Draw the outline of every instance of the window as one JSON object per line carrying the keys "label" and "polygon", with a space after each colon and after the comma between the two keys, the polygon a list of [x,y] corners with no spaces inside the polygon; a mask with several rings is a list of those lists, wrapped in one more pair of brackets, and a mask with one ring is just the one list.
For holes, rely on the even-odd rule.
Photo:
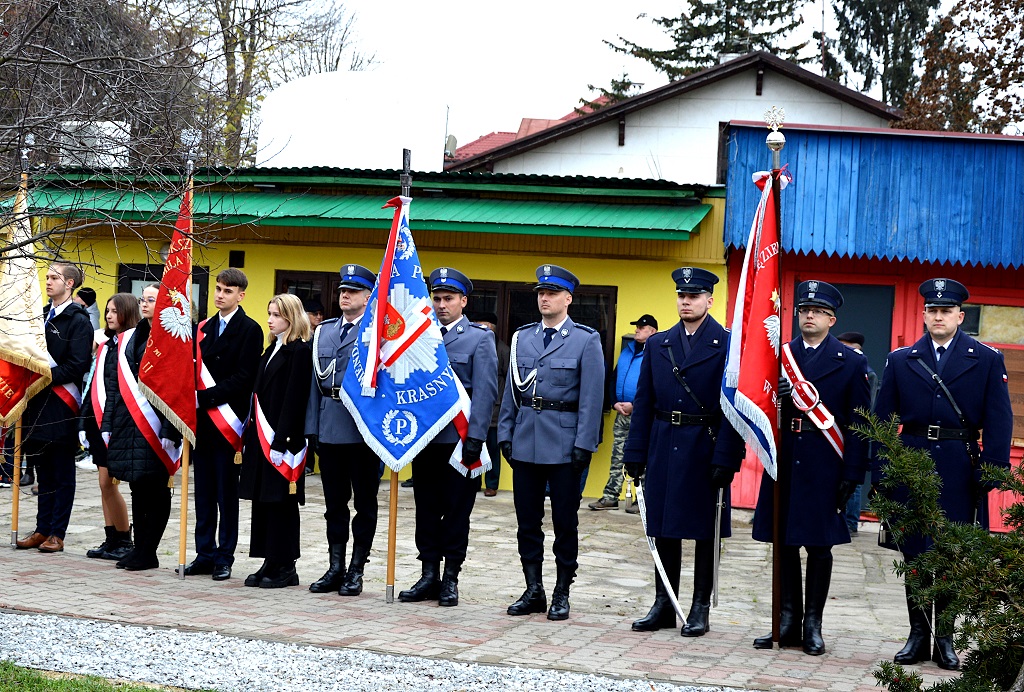
{"label": "window", "polygon": [[[160,283],[165,265],[159,264],[118,264],[118,292],[130,293],[141,297],[143,288],[150,283]],[[201,321],[207,317],[208,290],[210,276],[208,267],[193,265],[192,270],[192,315],[193,321]]]}
{"label": "window", "polygon": [[338,304],[340,276],[339,272],[320,272],[280,270],[275,273],[275,294],[288,293],[295,295],[301,299],[304,303],[309,300],[319,300],[325,308],[324,315],[325,319],[342,316]]}

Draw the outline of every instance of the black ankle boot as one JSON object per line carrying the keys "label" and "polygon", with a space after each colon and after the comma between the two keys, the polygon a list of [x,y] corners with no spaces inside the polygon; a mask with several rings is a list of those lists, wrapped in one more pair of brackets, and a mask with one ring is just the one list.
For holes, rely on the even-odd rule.
{"label": "black ankle boot", "polygon": [[282,562],[277,564],[275,569],[268,568],[263,577],[258,584],[258,588],[282,588],[299,585],[299,579],[295,567],[295,560]]}
{"label": "black ankle boot", "polygon": [[935,605],[935,620],[936,634],[932,654],[932,660],[937,663],[938,667],[945,670],[959,670],[960,662],[953,645],[952,636],[948,634],[938,635],[944,625],[941,621],[942,614],[949,606],[949,598],[937,598]]}
{"label": "black ankle boot", "polygon": [[112,547],[114,538],[115,528],[114,526],[104,526],[105,536],[105,540],[97,547],[87,551],[86,556],[90,558],[98,559],[103,557],[104,553]]}
{"label": "black ankle boot", "polygon": [[248,575],[244,581],[244,586],[249,587],[258,587],[264,575],[266,574],[269,560],[264,560],[263,564],[260,567],[255,573]]}
{"label": "black ankle boot", "polygon": [[565,620],[568,618],[570,609],[569,598],[570,588],[575,576],[575,571],[559,565],[557,569],[556,584],[552,594],[551,605],[548,611],[547,619],[555,621]]}
{"label": "black ankle boot", "polygon": [[[676,624],[676,615],[669,594],[659,573],[655,569],[655,601],[651,608],[646,616],[633,622],[631,627],[632,631],[654,631],[667,628],[674,628]],[[657,547],[672,589],[672,593],[678,594],[679,579],[681,564],[681,541],[668,539],[656,539]]]}
{"label": "black ankle boot", "polygon": [[458,583],[458,578],[461,568],[461,563],[457,563],[453,561],[446,560],[444,571],[440,586],[439,601],[439,606],[450,607],[457,606],[459,602]]}
{"label": "black ankle boot", "polygon": [[421,577],[410,589],[401,591],[398,599],[403,602],[418,602],[437,599],[439,597],[440,585],[439,575],[440,569],[440,561],[429,562],[423,560],[421,568]]}
{"label": "black ankle boot", "polygon": [[694,578],[694,588],[691,607],[687,619],[686,624],[681,630],[680,635],[686,637],[695,637],[702,636],[710,630],[709,617],[711,594],[713,587],[714,553],[714,541],[698,540],[695,547]]}
{"label": "black ankle boot", "polygon": [[821,633],[823,612],[828,596],[833,561],[830,548],[815,548],[808,550],[806,577],[806,601],[803,625],[803,651],[809,655],[821,655],[826,651]]}
{"label": "black ankle boot", "polygon": [[357,596],[361,593],[363,586],[362,579],[363,581],[364,565],[368,562],[369,548],[364,546],[354,545],[350,563],[341,585],[339,587],[338,594],[344,596]]}
{"label": "black ankle boot", "polygon": [[[802,578],[799,547],[783,546],[780,552],[781,572],[780,636],[778,644],[780,648],[801,646],[803,641],[802,633],[803,611]],[[772,649],[774,645],[772,633],[754,639],[754,649]]]}
{"label": "black ankle boot", "polygon": [[340,587],[344,577],[344,563],[347,543],[329,543],[329,567],[322,577],[309,586],[309,591],[315,593],[326,593],[335,591]]}
{"label": "black ankle boot", "polygon": [[104,552],[101,558],[107,560],[121,560],[131,552],[134,548],[134,544],[132,540],[132,528],[130,524],[129,530],[123,532],[114,530],[113,542],[108,545],[108,549]]}
{"label": "black ankle boot", "polygon": [[519,616],[545,612],[547,608],[547,600],[542,581],[542,563],[537,563],[523,564],[523,570],[527,588],[517,601],[510,605],[507,610],[507,614],[513,616]]}
{"label": "black ankle boot", "polygon": [[905,586],[906,592],[906,600],[910,624],[910,633],[906,645],[894,656],[894,662],[901,664],[914,664],[929,660],[929,647],[931,635],[931,630],[929,622],[930,610],[930,605],[925,609],[914,604],[911,598],[910,586]]}

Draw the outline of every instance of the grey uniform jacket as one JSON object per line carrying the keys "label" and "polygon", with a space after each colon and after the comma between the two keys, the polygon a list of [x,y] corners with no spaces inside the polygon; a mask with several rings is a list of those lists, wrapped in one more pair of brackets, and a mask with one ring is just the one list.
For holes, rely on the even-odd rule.
{"label": "grey uniform jacket", "polygon": [[[543,323],[528,324],[518,330],[515,359],[511,362],[502,402],[498,425],[498,441],[512,441],[512,458],[516,461],[544,464],[570,463],[573,446],[594,452],[598,449],[605,382],[605,364],[599,335],[592,328],[577,324],[568,318],[545,349],[543,345]],[[531,407],[531,397],[560,402],[578,402],[578,411],[538,410]],[[512,368],[517,368],[521,379],[525,379],[536,368],[536,382],[521,393],[512,379]]]}
{"label": "grey uniform jacket", "polygon": [[[355,444],[364,442],[351,415],[341,400],[332,398],[332,388],[341,386],[357,336],[361,328],[362,317],[355,323],[342,343],[340,334],[345,320],[335,318],[322,322],[316,329],[314,342],[316,346],[312,354],[314,366],[310,394],[307,404],[305,422],[305,435],[317,437],[319,443],[334,444]],[[333,361],[334,366],[333,373],[328,372]],[[326,373],[322,380],[318,373]]]}
{"label": "grey uniform jacket", "polygon": [[[497,359],[494,335],[488,328],[471,323],[464,315],[460,320],[448,326],[448,330],[444,337],[444,343],[451,366],[471,398],[472,402],[469,424],[468,436],[482,441],[486,439],[494,405],[497,398]],[[454,424],[448,424],[432,441],[439,443],[450,443],[459,441]]]}

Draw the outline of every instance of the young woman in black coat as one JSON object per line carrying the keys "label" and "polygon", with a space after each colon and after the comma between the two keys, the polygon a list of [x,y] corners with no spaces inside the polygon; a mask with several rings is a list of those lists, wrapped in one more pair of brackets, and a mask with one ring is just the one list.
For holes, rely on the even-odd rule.
{"label": "young woman in black coat", "polygon": [[258,571],[245,579],[246,587],[279,588],[300,584],[294,563],[299,557],[299,505],[304,503],[304,456],[306,449],[304,434],[304,419],[312,372],[309,322],[300,300],[292,294],[279,294],[268,305],[269,346],[264,353],[257,372],[252,410],[246,432],[240,483],[240,498],[253,500],[250,539],[250,556],[264,558],[264,562]]}
{"label": "young woman in black coat", "polygon": [[[137,386],[139,368],[151,330],[155,301],[149,302],[148,298],[155,298],[159,287],[152,285],[144,289],[141,310],[142,319],[134,330],[125,331],[119,342],[132,380],[125,380],[126,374],[120,364],[115,373],[116,380],[107,380],[107,407],[100,430],[107,443],[107,462],[110,475],[130,484],[135,538],[135,547],[126,557],[116,563],[117,567],[132,571],[138,571],[159,568],[157,550],[168,521],[171,507],[171,490],[168,484],[170,475],[166,459],[180,458],[181,434],[161,415],[150,407],[158,430],[150,427],[152,442],[143,434],[142,427],[148,422],[135,420],[122,393],[122,388],[127,390]],[[141,396],[143,408],[149,404]],[[105,378],[110,378],[111,374],[104,372]]]}

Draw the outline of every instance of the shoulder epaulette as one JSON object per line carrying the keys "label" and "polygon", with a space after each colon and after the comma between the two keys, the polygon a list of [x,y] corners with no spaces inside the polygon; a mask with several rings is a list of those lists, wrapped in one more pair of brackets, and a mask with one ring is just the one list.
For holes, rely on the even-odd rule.
{"label": "shoulder epaulette", "polygon": [[323,320],[318,326],[318,327],[323,325],[330,324],[338,322],[340,318],[336,317],[332,318],[331,318]]}
{"label": "shoulder epaulette", "polygon": [[588,333],[596,333],[595,329],[591,327],[577,323],[573,323],[575,327],[584,331]]}
{"label": "shoulder epaulette", "polygon": [[539,324],[539,322],[534,322],[522,326],[517,328],[516,331],[520,331],[535,327],[535,326]]}
{"label": "shoulder epaulette", "polygon": [[1000,350],[985,343],[981,342],[978,342],[987,347],[991,350],[997,353],[1001,353],[1001,351]]}
{"label": "shoulder epaulette", "polygon": [[894,349],[893,353],[904,350],[905,350],[911,347],[908,345],[904,345],[906,346],[901,346]]}
{"label": "shoulder epaulette", "polygon": [[490,330],[486,327],[482,325],[475,323],[470,322],[470,326],[483,331],[488,331]]}

